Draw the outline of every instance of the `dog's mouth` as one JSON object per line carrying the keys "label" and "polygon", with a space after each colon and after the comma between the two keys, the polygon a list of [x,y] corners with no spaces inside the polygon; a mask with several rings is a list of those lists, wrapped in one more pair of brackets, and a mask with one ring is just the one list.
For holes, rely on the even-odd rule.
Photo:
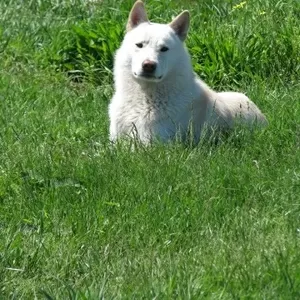
{"label": "dog's mouth", "polygon": [[156,76],[152,74],[145,73],[141,73],[139,74],[135,72],[134,73],[133,72],[134,76],[134,77],[140,79],[148,81],[159,81],[161,80],[163,76],[162,75],[160,76]]}

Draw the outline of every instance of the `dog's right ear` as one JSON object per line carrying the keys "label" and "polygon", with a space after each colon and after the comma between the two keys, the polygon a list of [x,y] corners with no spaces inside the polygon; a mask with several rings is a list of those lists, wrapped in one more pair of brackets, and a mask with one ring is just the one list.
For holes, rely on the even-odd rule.
{"label": "dog's right ear", "polygon": [[136,1],[131,10],[127,24],[126,29],[127,32],[133,29],[140,24],[145,22],[149,22],[146,11],[144,5],[142,1],[138,0],[139,1]]}

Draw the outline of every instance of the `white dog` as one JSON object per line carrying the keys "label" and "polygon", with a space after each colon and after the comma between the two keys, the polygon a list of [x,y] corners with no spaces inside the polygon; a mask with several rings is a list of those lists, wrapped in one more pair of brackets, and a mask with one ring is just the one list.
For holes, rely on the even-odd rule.
{"label": "white dog", "polygon": [[109,106],[110,128],[110,139],[114,141],[123,136],[137,137],[140,141],[146,144],[155,139],[165,142],[173,139],[179,135],[181,139],[185,140],[192,135],[193,141],[198,141],[204,127],[211,129],[228,129],[232,128],[237,119],[244,124],[251,126],[255,123],[262,125],[267,124],[267,120],[257,106],[243,94],[232,92],[217,93],[211,89],[194,74],[190,57],[183,43],[187,36],[189,25],[189,11],[184,11],[168,24],[149,23],[144,5],[141,1],[137,1],[132,8],[127,25],[127,32],[121,46],[116,53],[114,68],[115,93]]}

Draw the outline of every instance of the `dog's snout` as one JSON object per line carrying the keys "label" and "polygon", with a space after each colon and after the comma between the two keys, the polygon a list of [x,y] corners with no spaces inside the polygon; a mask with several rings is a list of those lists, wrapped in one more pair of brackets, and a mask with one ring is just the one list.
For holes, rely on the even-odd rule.
{"label": "dog's snout", "polygon": [[153,73],[155,70],[157,66],[156,62],[149,60],[145,60],[142,65],[143,71],[147,73]]}

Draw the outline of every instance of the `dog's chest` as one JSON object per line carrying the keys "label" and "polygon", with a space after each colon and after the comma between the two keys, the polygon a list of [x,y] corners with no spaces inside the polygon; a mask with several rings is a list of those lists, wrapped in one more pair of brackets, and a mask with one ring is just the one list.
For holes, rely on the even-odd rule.
{"label": "dog's chest", "polygon": [[122,123],[126,123],[123,125],[129,126],[133,124],[136,126],[141,126],[145,127],[155,123],[162,118],[166,109],[164,103],[158,103],[154,102],[149,99],[136,99],[128,99],[125,104],[120,105],[119,110],[118,117]]}
{"label": "dog's chest", "polygon": [[120,131],[126,134],[133,135],[137,135],[143,139],[148,139],[157,136],[165,139],[165,136],[169,136],[173,130],[173,123],[169,121],[175,117],[171,115],[174,112],[168,104],[167,99],[165,99],[156,94],[151,95],[143,95],[143,97],[135,97],[129,98],[118,107],[118,111],[116,116]]}

